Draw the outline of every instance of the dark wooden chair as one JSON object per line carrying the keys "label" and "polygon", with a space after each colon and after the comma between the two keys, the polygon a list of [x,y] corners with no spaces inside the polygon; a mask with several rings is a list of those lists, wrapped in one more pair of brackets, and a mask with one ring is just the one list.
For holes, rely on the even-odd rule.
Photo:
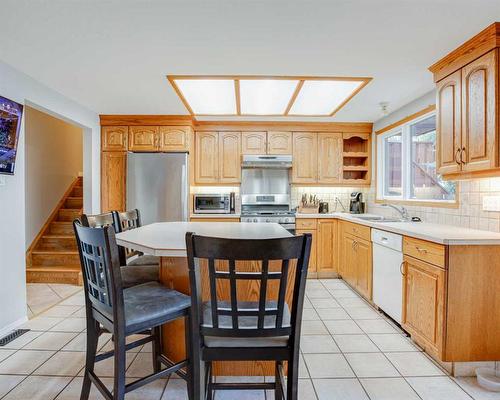
{"label": "dark wooden chair", "polygon": [[[193,381],[195,398],[213,399],[213,390],[264,389],[274,389],[276,399],[297,400],[299,346],[303,305],[311,242],[311,234],[286,238],[262,240],[242,240],[205,237],[187,233],[186,239],[192,303],[191,316]],[[213,361],[275,361],[275,383],[214,383],[212,377],[212,365]],[[259,282],[258,294],[254,301],[238,301],[238,282],[250,280]],[[238,271],[238,261],[250,262],[254,265],[260,265],[255,272]],[[217,292],[224,284],[229,286],[229,298],[221,299]],[[209,292],[207,301],[203,301],[202,286]],[[285,384],[283,365],[287,361],[287,384]],[[279,268],[270,268],[270,263],[278,259]],[[292,291],[288,296],[291,301],[290,308],[286,301],[287,290]],[[201,260],[205,260],[206,271],[202,271]],[[275,282],[273,291],[269,287],[271,281]],[[208,282],[201,284],[203,275]]]}
{"label": "dark wooden chair", "polygon": [[[156,256],[154,261],[152,258],[149,263],[145,262],[135,264],[132,262],[127,263],[128,258],[136,255],[144,261],[146,257],[153,257],[151,256],[143,256],[141,252],[130,251],[122,246],[118,246],[120,264],[122,267],[121,271],[122,275],[122,283],[125,288],[148,282],[159,280],[159,263]],[[123,231],[118,212],[113,211],[105,213],[93,215],[83,214],[81,220],[83,226],[92,227],[97,227],[112,226],[117,234]],[[137,218],[135,227],[140,226],[140,218],[138,210],[133,210],[137,213],[130,212],[132,216],[136,214]],[[131,224],[129,229],[131,229]]]}
{"label": "dark wooden chair", "polygon": [[[79,220],[75,220],[74,227],[80,256],[84,285],[87,327],[87,347],[85,371],[80,400],[88,400],[92,382],[107,400],[122,400],[127,393],[160,378],[176,373],[188,381],[188,388],[192,387],[189,379],[191,375],[180,369],[189,367],[187,360],[174,364],[161,354],[161,325],[179,318],[189,318],[190,297],[167,288],[156,282],[151,282],[125,289],[122,286],[119,258],[114,229],[109,226],[98,228],[83,227]],[[149,342],[153,344],[153,373],[128,384],[125,383],[126,351]],[[114,356],[114,377],[113,394],[109,391],[94,371],[95,363]],[[98,339],[102,332],[112,332],[115,350],[97,355]],[[146,331],[151,332],[147,336],[126,345],[126,337]],[[188,342],[188,354],[190,353]]]}

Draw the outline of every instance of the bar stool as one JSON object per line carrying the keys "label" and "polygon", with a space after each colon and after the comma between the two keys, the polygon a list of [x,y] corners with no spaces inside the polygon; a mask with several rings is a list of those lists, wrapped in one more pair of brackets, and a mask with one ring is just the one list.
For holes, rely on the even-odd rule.
{"label": "bar stool", "polygon": [[[152,260],[150,264],[146,263],[135,265],[131,263],[127,265],[127,252],[129,253],[129,257],[142,254],[142,253],[130,251],[121,246],[118,246],[120,265],[122,265],[121,271],[123,288],[126,288],[140,284],[159,280],[159,263]],[[123,231],[116,211],[106,213],[93,215],[83,214],[81,218],[82,225],[88,227],[97,227],[112,226],[116,233]],[[141,256],[145,258],[150,256]]]}
{"label": "bar stool", "polygon": [[[275,389],[275,400],[297,400],[300,331],[311,242],[311,234],[278,239],[256,240],[225,239],[199,236],[187,232],[186,239],[192,304],[191,313],[192,368],[194,397],[212,399],[213,390]],[[213,361],[275,361],[275,383],[214,383],[212,377],[212,365]],[[237,287],[244,282],[256,281],[250,285],[256,289],[255,301],[242,301],[237,298]],[[239,271],[236,264],[240,260],[260,266],[258,271]],[[223,300],[216,291],[224,286],[228,287],[229,295]],[[203,301],[201,287],[209,292],[208,301]],[[278,270],[269,264],[281,260]],[[287,382],[285,383],[284,362],[287,362]],[[208,276],[208,282],[202,283],[202,277]],[[206,261],[206,268],[202,269],[202,260]],[[287,305],[286,296],[292,301]],[[269,285],[273,281],[278,284]]]}
{"label": "bar stool", "polygon": [[[76,219],[73,223],[79,251],[84,283],[87,327],[87,347],[85,371],[80,400],[88,400],[92,382],[107,400],[123,400],[126,394],[155,380],[176,373],[187,381],[191,400],[195,400],[192,396],[191,374],[181,370],[191,368],[187,359],[175,364],[161,354],[161,337],[160,326],[168,322],[181,318],[189,319],[190,297],[181,293],[167,288],[156,282],[151,282],[124,289],[122,284],[119,258],[114,229],[109,226],[98,228],[85,227]],[[153,344],[153,373],[128,384],[125,383],[126,351],[149,342]],[[113,394],[109,391],[94,371],[95,363],[114,356],[114,375]],[[112,333],[114,340],[114,350],[103,354],[97,354],[98,341],[100,334],[106,331]],[[127,336],[145,332],[151,332],[147,336],[129,344],[125,344]],[[189,340],[187,346],[188,358],[190,353]]]}

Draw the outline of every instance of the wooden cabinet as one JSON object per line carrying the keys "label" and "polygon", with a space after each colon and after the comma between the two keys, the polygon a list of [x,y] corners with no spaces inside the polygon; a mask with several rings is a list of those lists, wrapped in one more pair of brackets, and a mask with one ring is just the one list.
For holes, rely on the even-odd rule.
{"label": "wooden cabinet", "polygon": [[439,133],[436,138],[436,156],[439,174],[443,175],[451,173],[458,173],[461,169],[460,155],[461,149],[461,72],[460,70],[437,83],[437,117],[436,126]]}
{"label": "wooden cabinet", "polygon": [[266,154],[267,148],[267,132],[244,132],[240,135],[242,135],[242,154],[246,154],[250,155],[252,154],[259,155]]}
{"label": "wooden cabinet", "polygon": [[317,183],[318,173],[317,175],[318,161],[317,134],[310,132],[293,132],[293,155],[292,178],[292,183]]}
{"label": "wooden cabinet", "polygon": [[497,137],[497,86],[498,64],[497,57],[498,51],[494,50],[465,66],[462,70],[462,149],[463,171],[475,171],[488,170],[498,166],[498,151],[499,141]]}
{"label": "wooden cabinet", "polygon": [[363,239],[355,239],[353,258],[355,262],[356,286],[358,292],[368,299],[372,299],[372,249],[371,242]]}
{"label": "wooden cabinet", "polygon": [[414,340],[428,352],[438,358],[442,358],[443,342],[444,337],[443,330],[444,322],[445,300],[446,271],[441,268],[406,255],[404,256],[403,295],[403,303],[402,324],[403,328],[409,332]]}
{"label": "wooden cabinet", "polygon": [[115,210],[124,211],[126,207],[126,173],[127,153],[123,151],[119,152],[116,151],[112,152],[102,152],[101,171],[101,212],[105,212]]}
{"label": "wooden cabinet", "polygon": [[280,155],[288,155],[292,154],[292,132],[274,131],[269,131],[267,134],[267,154]]}
{"label": "wooden cabinet", "polygon": [[102,151],[126,151],[128,147],[128,126],[106,126],[102,127],[101,136],[101,145]]}
{"label": "wooden cabinet", "polygon": [[318,277],[331,277],[336,275],[337,269],[337,220],[333,219],[318,219],[317,224],[317,265]]}
{"label": "wooden cabinet", "polygon": [[191,129],[187,127],[163,126],[159,126],[159,151],[164,152],[188,152],[190,143]]}
{"label": "wooden cabinet", "polygon": [[344,233],[341,237],[340,249],[341,253],[339,269],[339,272],[342,278],[353,287],[357,286],[356,285],[356,276],[354,268],[353,251],[354,244],[355,240],[354,236]]}
{"label": "wooden cabinet", "polygon": [[309,230],[307,229],[296,229],[296,235],[302,235],[300,234],[310,233],[312,237],[310,257],[309,261],[308,272],[308,276],[313,277],[317,277],[317,231],[314,229]]}
{"label": "wooden cabinet", "polygon": [[239,183],[241,180],[241,132],[196,132],[195,137],[195,182],[199,184],[220,184]]}
{"label": "wooden cabinet", "polygon": [[155,152],[159,150],[159,126],[130,126],[129,129],[129,151],[148,152]]}
{"label": "wooden cabinet", "polygon": [[218,139],[219,147],[219,177],[218,181],[221,183],[239,183],[241,180],[241,132],[221,132]]}
{"label": "wooden cabinet", "polygon": [[330,133],[326,134],[318,134],[318,182],[325,184],[330,183],[340,183],[342,180],[343,164],[342,149],[343,139],[341,133]]}
{"label": "wooden cabinet", "polygon": [[195,135],[195,179],[196,183],[218,183],[219,171],[219,136],[218,132],[197,132]]}

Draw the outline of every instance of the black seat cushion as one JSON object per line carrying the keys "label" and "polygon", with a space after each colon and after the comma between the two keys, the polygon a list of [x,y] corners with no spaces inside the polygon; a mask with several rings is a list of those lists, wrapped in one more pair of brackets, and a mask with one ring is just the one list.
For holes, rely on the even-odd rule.
{"label": "black seat cushion", "polygon": [[151,282],[125,289],[123,292],[124,302],[124,309],[126,329],[126,334],[130,334],[154,327],[162,324],[187,313],[191,305],[191,301],[190,297],[174,290],[165,287],[159,283],[155,282]]}
{"label": "black seat cushion", "polygon": [[159,265],[152,265],[134,266],[128,265],[126,266],[122,266],[121,269],[122,284],[124,288],[128,288],[145,283],[159,280]]}
{"label": "black seat cushion", "polygon": [[149,255],[141,255],[139,256],[134,258],[129,261],[127,261],[127,265],[132,266],[154,265],[159,265],[160,263],[160,257]]}
{"label": "black seat cushion", "polygon": [[[287,346],[289,337],[287,336],[263,337],[249,337],[245,338],[233,337],[204,336],[204,342],[206,347],[282,347]],[[240,316],[238,320],[239,328],[246,329],[257,329],[258,318],[256,316]],[[207,302],[203,304],[203,326],[212,327],[212,318],[211,303]],[[219,328],[232,328],[232,323],[231,316],[219,315]],[[243,302],[238,302],[238,309],[251,309],[258,310],[258,302]],[[290,326],[290,311],[286,302],[283,314],[283,327]],[[264,317],[264,328],[275,328],[275,316],[269,315]],[[217,308],[231,309],[230,302],[220,301]],[[266,309],[276,308],[276,302],[266,302]]]}

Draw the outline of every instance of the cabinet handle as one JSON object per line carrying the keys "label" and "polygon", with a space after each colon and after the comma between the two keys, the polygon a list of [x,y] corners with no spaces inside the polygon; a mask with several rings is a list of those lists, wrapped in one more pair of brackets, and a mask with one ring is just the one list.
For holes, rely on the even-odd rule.
{"label": "cabinet handle", "polygon": [[458,155],[459,157],[459,153],[461,153],[461,149],[459,148],[458,148],[455,154],[455,162],[460,165],[462,163],[460,159],[459,161]]}
{"label": "cabinet handle", "polygon": [[[464,147],[462,147],[460,154],[460,160],[462,164],[466,164],[466,161],[464,161],[464,158],[466,158],[466,148]],[[464,155],[465,153],[465,157]]]}
{"label": "cabinet handle", "polygon": [[403,267],[405,263],[404,260],[402,263],[401,261],[400,268],[400,272],[402,276],[405,276],[405,273],[403,271]]}
{"label": "cabinet handle", "polygon": [[421,248],[418,246],[414,247],[417,248],[415,249],[421,253],[426,253],[429,251],[425,250],[427,249]]}

